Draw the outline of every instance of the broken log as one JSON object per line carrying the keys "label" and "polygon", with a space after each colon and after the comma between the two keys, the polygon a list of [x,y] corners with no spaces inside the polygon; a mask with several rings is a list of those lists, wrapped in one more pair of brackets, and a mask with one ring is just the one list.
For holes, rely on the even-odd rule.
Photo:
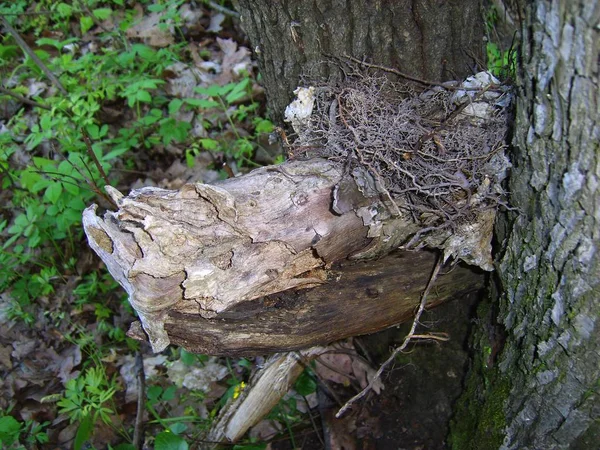
{"label": "broken log", "polygon": [[[415,252],[399,251],[375,261],[348,262],[327,271],[328,281],[322,285],[311,289],[286,291],[239,304],[211,319],[171,310],[165,320],[165,328],[171,342],[196,353],[233,356],[249,356],[302,349],[332,342],[349,337],[373,333],[409,320],[413,317],[436,260],[434,252],[421,251]],[[479,289],[483,286],[483,275],[463,266],[459,266],[437,279],[434,292],[428,299],[427,308],[432,308],[450,299],[462,296]]]}
{"label": "broken log", "polygon": [[[352,177],[345,177],[344,163],[321,159],[313,159],[257,169],[244,176],[223,181],[215,185],[189,184],[176,191],[149,187],[135,190],[125,197],[110,186],[106,188],[120,208],[117,212],[107,211],[102,218],[96,215],[96,204],[84,210],[83,224],[90,245],[105,263],[113,277],[124,287],[154,350],[161,351],[172,341],[192,350],[214,354],[251,353],[286,350],[325,343],[351,335],[373,332],[405,319],[410,315],[413,303],[402,304],[392,293],[402,291],[402,279],[411,280],[414,290],[399,295],[418,303],[418,293],[425,283],[434,262],[421,260],[416,252],[395,275],[379,265],[380,277],[368,287],[352,283],[341,275],[342,283],[353,287],[341,297],[336,297],[335,287],[301,297],[299,302],[286,313],[268,309],[269,302],[277,304],[289,297],[268,297],[263,302],[264,311],[245,321],[226,321],[228,311],[234,314],[238,305],[291,289],[316,287],[340,275],[330,269],[334,262],[349,259],[373,259],[397,248],[420,229],[409,212],[398,214],[390,211],[403,211],[396,204],[392,209],[385,198],[364,187],[369,181],[369,174],[354,172]],[[476,245],[461,250],[461,258],[479,252],[489,259],[489,236],[469,228],[468,239],[475,239]],[[462,284],[448,278],[447,295],[473,285],[474,276]],[[465,226],[487,228],[495,215],[491,209],[489,219]],[[440,243],[455,239],[446,232],[437,237]],[[460,270],[449,276],[470,277]],[[428,234],[428,244],[435,241],[436,233]],[[395,265],[401,258],[382,265]]]}

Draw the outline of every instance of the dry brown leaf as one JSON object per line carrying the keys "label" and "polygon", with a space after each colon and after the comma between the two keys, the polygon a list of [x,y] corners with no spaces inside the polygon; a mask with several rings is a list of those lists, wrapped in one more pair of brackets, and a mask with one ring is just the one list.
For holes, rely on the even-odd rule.
{"label": "dry brown leaf", "polygon": [[174,31],[172,26],[167,27],[167,29],[161,29],[160,25],[162,17],[164,13],[154,12],[143,17],[138,23],[127,30],[126,33],[127,37],[142,39],[147,44],[154,47],[165,47],[175,43],[172,33]]}
{"label": "dry brown leaf", "polygon": [[221,72],[215,80],[215,83],[222,85],[232,82],[242,71],[250,72],[252,66],[252,62],[250,56],[250,51],[244,47],[238,47],[237,43],[231,39],[225,39],[217,38],[217,42],[223,53],[223,60],[221,66]]}

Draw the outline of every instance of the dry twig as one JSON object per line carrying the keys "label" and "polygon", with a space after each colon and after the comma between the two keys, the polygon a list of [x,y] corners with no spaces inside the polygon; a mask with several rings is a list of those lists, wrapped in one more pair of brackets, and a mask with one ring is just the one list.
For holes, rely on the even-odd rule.
{"label": "dry twig", "polygon": [[443,263],[443,257],[439,255],[433,271],[428,283],[424,291],[409,332],[400,346],[394,350],[387,360],[383,363],[364,389],[345,403],[343,407],[336,413],[336,418],[341,417],[352,405],[370,392],[375,384],[381,377],[384,371],[394,360],[398,354],[406,349],[411,340],[420,339],[447,340],[447,338],[439,335],[431,334],[414,334],[419,323],[420,318],[425,308],[429,293],[438,276]]}
{"label": "dry twig", "polygon": [[143,357],[140,351],[136,352],[135,368],[138,384],[138,390],[137,409],[133,440],[133,445],[137,450],[141,450],[143,448],[144,440],[144,431],[143,427],[146,396],[145,387],[145,378],[143,361]]}
{"label": "dry twig", "polygon": [[[463,224],[474,221],[480,212],[500,206],[504,192],[500,185],[508,163],[502,151],[507,130],[507,111],[493,104],[502,94],[489,92],[489,86],[459,98],[457,92],[438,86],[425,92],[417,92],[408,85],[394,83],[384,77],[356,76],[336,85],[317,85],[314,108],[306,128],[300,131],[292,146],[293,154],[305,153],[342,162],[346,165],[346,177],[352,177],[360,184],[356,170],[365,169],[373,180],[370,196],[381,195],[392,215],[399,216],[402,210],[407,211],[422,228],[419,234],[410,244],[415,244],[429,232],[443,230],[453,231]],[[468,115],[480,110],[486,111],[486,116],[474,118]],[[474,104],[481,108],[470,107]]]}

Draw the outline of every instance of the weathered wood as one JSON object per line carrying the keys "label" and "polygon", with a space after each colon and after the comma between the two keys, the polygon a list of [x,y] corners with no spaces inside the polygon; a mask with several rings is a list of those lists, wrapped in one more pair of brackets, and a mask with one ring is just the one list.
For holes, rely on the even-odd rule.
{"label": "weathered wood", "polygon": [[[353,179],[344,180],[344,213],[335,213],[334,189],[343,178],[344,164],[317,159],[258,169],[243,177],[230,179],[215,185],[193,184],[176,191],[153,188],[135,190],[125,197],[113,189],[107,188],[119,206],[118,212],[106,212],[103,218],[97,217],[94,205],[84,212],[83,223],[90,245],[104,261],[113,277],[125,288],[155,351],[162,351],[171,340],[163,324],[169,320],[171,332],[187,339],[186,346],[212,350],[208,353],[234,352],[234,345],[209,345],[190,318],[195,317],[210,328],[210,324],[199,319],[222,318],[224,312],[239,304],[290,289],[314,287],[325,283],[331,263],[349,258],[373,258],[396,249],[419,229],[408,212],[395,217],[380,197],[365,198]],[[337,301],[323,300],[331,308],[296,310],[293,317],[275,317],[268,327],[256,328],[264,341],[234,340],[241,350],[281,351],[286,348],[299,348],[384,328],[404,318],[409,311],[390,299],[389,321],[364,322],[367,326],[349,326],[348,321],[363,322],[361,315],[349,316],[348,312],[352,307],[366,317],[381,314],[375,312],[386,303],[377,298],[375,304],[352,302],[353,294]],[[486,243],[477,238],[473,247],[461,246],[460,257],[474,253],[489,253],[489,234]],[[319,327],[331,328],[324,319],[337,314],[341,319],[336,323],[342,330],[319,335],[316,331]],[[404,277],[427,276],[430,267],[411,264],[405,271]],[[452,242],[456,239],[445,231],[428,234],[428,242]],[[277,331],[284,320],[306,324]],[[228,336],[215,337],[226,329],[214,329],[213,339],[227,342]],[[388,274],[379,277],[377,283],[386,286]],[[418,300],[418,290],[412,290],[408,297]],[[323,291],[323,298],[335,296],[335,292]],[[189,338],[197,331],[198,345]],[[478,236],[469,225],[469,236]],[[235,326],[228,333],[236,337]],[[275,340],[268,337],[278,334],[282,337]],[[177,327],[177,320],[188,328]]]}
{"label": "weathered wood", "polygon": [[[194,352],[216,355],[253,355],[294,350],[328,343],[348,337],[376,332],[412,318],[435,263],[435,255],[431,252],[398,252],[376,261],[347,262],[342,267],[326,271],[329,281],[321,286],[306,290],[284,292],[237,305],[214,319],[205,319],[196,315],[170,311],[165,321],[165,328],[172,342]],[[449,299],[482,288],[484,276],[460,265],[440,277],[436,283],[435,293],[428,300],[428,307],[433,307]]]}
{"label": "weathered wood", "polygon": [[216,422],[212,427],[206,439],[211,442],[235,442],[241,438],[249,428],[255,425],[275,407],[292,386],[307,365],[315,358],[331,349],[327,347],[315,347],[300,352],[274,355],[266,361],[264,367],[254,373],[249,383],[249,387],[235,400],[228,404],[222,409]]}
{"label": "weathered wood", "polygon": [[355,184],[354,208],[341,215],[331,211],[333,188],[343,177],[343,164],[322,160],[311,160],[258,169],[243,177],[227,180],[217,185],[189,184],[178,191],[150,188],[137,189],[125,197],[113,189],[108,189],[119,206],[119,212],[106,212],[103,219],[95,215],[95,204],[84,212],[83,223],[90,245],[104,261],[113,277],[125,288],[155,351],[161,351],[170,343],[163,324],[168,311],[175,309],[182,313],[213,317],[236,304],[288,289],[315,286],[323,282],[321,270],[328,264],[360,253],[369,256],[385,253],[398,245],[418,228],[407,218],[391,218],[378,199],[364,199]]}

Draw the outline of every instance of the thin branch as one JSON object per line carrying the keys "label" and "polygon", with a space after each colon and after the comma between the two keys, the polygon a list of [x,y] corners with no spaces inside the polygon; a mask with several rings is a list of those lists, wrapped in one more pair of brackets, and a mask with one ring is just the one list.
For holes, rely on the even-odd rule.
{"label": "thin branch", "polygon": [[[0,21],[6,29],[12,36],[25,53],[31,58],[66,98],[68,96],[68,92],[54,74],[39,58],[14,28],[10,24],[5,18],[4,16],[0,16]],[[87,152],[94,162],[106,185],[110,185],[109,179],[92,149],[91,138],[84,128],[80,127],[80,132],[82,133],[83,139],[86,145]]]}
{"label": "thin branch", "polygon": [[52,82],[61,92],[64,96],[68,95],[68,93],[58,79],[48,68],[35,53],[24,40],[20,35],[5,18],[4,16],[0,16],[0,20],[5,28],[12,36],[21,48],[40,68]]}
{"label": "thin branch", "polygon": [[441,254],[437,258],[434,268],[427,285],[424,291],[417,311],[409,332],[400,346],[394,350],[387,360],[382,364],[367,386],[358,394],[351,398],[336,414],[336,418],[340,417],[356,402],[362,398],[373,389],[376,382],[380,380],[382,374],[387,367],[394,361],[395,357],[407,347],[411,340],[416,339],[427,339],[446,340],[439,336],[429,334],[425,335],[416,335],[415,332],[422,314],[425,308],[428,295],[439,274],[441,268],[443,264],[443,258]]}
{"label": "thin branch", "polygon": [[416,77],[400,71],[396,69],[376,64],[368,63],[364,61],[349,55],[342,56],[348,60],[366,67],[380,70],[400,76],[402,78],[422,84],[428,86],[439,86],[444,88],[449,89],[449,87],[442,83],[423,79]]}
{"label": "thin branch", "polygon": [[136,416],[133,440],[133,445],[136,450],[142,450],[144,442],[144,434],[143,427],[144,421],[145,401],[146,397],[145,390],[145,378],[142,353],[139,350],[136,354],[135,365],[135,369],[138,382],[138,389],[137,412]]}
{"label": "thin branch", "polygon": [[240,13],[220,5],[214,1],[210,0],[205,0],[204,3],[211,8],[226,15],[228,15],[237,19],[241,17]]}
{"label": "thin branch", "polygon": [[110,182],[103,168],[93,150],[90,136],[89,135],[86,130],[82,128],[81,130],[83,139],[87,149],[89,155],[92,159],[104,181],[106,185],[110,185]]}
{"label": "thin branch", "polygon": [[44,105],[34,101],[15,93],[10,90],[0,86],[0,93],[10,96],[16,99],[20,102],[35,107],[51,111],[51,107]]}

